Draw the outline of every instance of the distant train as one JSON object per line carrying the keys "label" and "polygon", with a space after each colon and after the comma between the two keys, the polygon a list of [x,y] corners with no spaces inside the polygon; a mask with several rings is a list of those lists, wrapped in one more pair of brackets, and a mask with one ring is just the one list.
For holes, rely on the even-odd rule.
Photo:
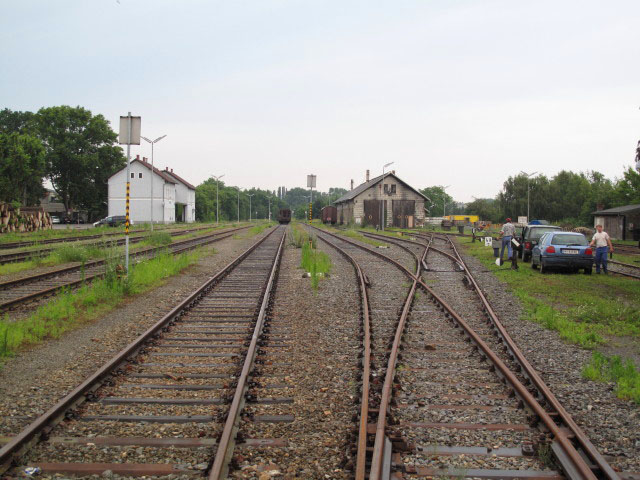
{"label": "distant train", "polygon": [[286,224],[290,223],[291,219],[291,210],[289,209],[280,209],[278,215],[278,222],[281,224]]}
{"label": "distant train", "polygon": [[337,224],[337,208],[334,206],[326,206],[321,209],[322,215],[322,222],[326,224]]}

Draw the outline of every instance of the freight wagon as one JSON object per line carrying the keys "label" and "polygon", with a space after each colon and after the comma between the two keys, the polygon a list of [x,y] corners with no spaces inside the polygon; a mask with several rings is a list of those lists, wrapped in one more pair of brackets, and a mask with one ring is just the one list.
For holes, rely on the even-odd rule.
{"label": "freight wagon", "polygon": [[321,209],[322,215],[322,222],[326,224],[337,224],[337,208],[334,206],[326,206]]}

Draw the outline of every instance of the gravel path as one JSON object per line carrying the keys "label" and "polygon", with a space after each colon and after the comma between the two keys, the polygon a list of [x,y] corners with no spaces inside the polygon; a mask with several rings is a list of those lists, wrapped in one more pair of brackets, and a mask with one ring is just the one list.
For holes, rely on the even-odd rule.
{"label": "gravel path", "polygon": [[179,275],[169,279],[163,285],[127,301],[101,318],[67,333],[60,338],[33,347],[6,361],[0,372],[0,436],[15,434],[37,416],[66,394],[111,357],[168,312],[176,304],[231,260],[268,232],[268,229],[257,236],[225,239],[213,245],[216,254],[203,256],[197,264],[190,267]]}

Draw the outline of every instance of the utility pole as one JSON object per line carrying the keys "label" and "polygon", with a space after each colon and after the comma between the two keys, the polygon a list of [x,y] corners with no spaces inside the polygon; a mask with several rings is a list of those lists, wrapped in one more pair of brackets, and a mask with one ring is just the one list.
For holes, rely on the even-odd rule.
{"label": "utility pole", "polygon": [[537,172],[532,172],[534,173],[528,174],[522,170],[521,173],[527,177],[527,222],[531,221],[530,220],[530,177],[537,174]]}
{"label": "utility pole", "polygon": [[249,221],[251,224],[252,219],[251,204],[251,198],[256,194],[247,194],[247,195],[249,198],[250,205],[249,206]]}
{"label": "utility pole", "polygon": [[128,112],[128,116],[120,116],[119,143],[127,145],[127,158],[126,181],[125,217],[125,268],[128,276],[129,271],[129,238],[130,216],[130,144],[140,145],[141,116],[135,117],[131,116],[131,112]]}
{"label": "utility pole", "polygon": [[311,223],[312,219],[312,215],[313,193],[313,189],[316,185],[316,178],[317,176],[313,174],[309,174],[311,175],[307,175],[307,185],[310,189],[309,213],[308,218],[309,222]]}
{"label": "utility pole", "polygon": [[211,178],[214,178],[216,181],[216,225],[218,225],[219,221],[219,204],[218,187],[219,179],[223,178],[226,175],[224,174],[217,177],[212,175],[211,174]]}
{"label": "utility pole", "polygon": [[239,207],[240,193],[240,188],[236,186],[238,195],[237,198],[237,221],[239,224],[240,220],[239,211],[240,211]]}
{"label": "utility pole", "polygon": [[151,231],[153,231],[153,212],[154,208],[153,199],[154,201],[153,194],[154,172],[154,144],[158,142],[168,135],[164,135],[159,137],[152,141],[146,137],[142,136],[140,138],[151,144],[152,153],[151,156],[151,160],[152,172],[150,176],[151,181],[150,194],[150,203],[151,209],[150,213]]}

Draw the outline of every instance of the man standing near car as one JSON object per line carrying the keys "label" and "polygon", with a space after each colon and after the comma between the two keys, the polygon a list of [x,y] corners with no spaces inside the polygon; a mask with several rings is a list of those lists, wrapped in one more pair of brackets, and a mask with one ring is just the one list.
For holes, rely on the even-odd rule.
{"label": "man standing near car", "polygon": [[613,252],[613,247],[609,235],[603,231],[603,226],[599,224],[595,226],[597,231],[593,236],[590,244],[593,248],[594,244],[596,248],[595,264],[596,268],[596,273],[599,274],[602,266],[604,273],[607,274],[607,255],[609,251]]}
{"label": "man standing near car", "polygon": [[511,218],[507,218],[505,223],[502,227],[499,236],[502,240],[500,256],[500,264],[502,264],[502,260],[505,248],[506,245],[508,254],[508,260],[512,259],[513,252],[511,242],[515,234],[515,226],[511,222]]}

